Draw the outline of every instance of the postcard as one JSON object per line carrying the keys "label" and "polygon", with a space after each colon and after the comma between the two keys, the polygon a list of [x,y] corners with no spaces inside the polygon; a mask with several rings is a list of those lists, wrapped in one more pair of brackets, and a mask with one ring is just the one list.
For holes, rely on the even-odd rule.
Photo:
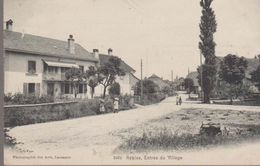
{"label": "postcard", "polygon": [[3,38],[4,56],[4,161],[4,165],[255,165],[260,164],[260,32],[260,0],[196,0],[190,1],[172,0],[28,0],[4,0]]}

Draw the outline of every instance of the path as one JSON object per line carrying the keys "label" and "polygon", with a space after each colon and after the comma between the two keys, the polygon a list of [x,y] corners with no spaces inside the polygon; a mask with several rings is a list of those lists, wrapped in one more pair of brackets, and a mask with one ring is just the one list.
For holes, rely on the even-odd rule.
{"label": "path", "polygon": [[[227,109],[227,106],[219,105],[211,105],[193,104],[188,102],[180,106],[175,106],[175,97],[169,97],[160,103],[148,106],[138,108],[133,110],[120,112],[117,114],[107,114],[96,116],[85,117],[74,119],[30,125],[16,127],[10,130],[10,135],[14,136],[19,141],[25,143],[18,146],[21,148],[31,150],[34,152],[26,155],[41,155],[48,154],[54,156],[56,155],[69,156],[73,159],[68,161],[74,163],[76,161],[84,163],[89,161],[87,157],[91,157],[92,161],[96,158],[96,162],[113,161],[110,154],[114,148],[120,144],[122,140],[110,134],[116,131],[131,128],[150,120],[159,118],[172,112],[180,110],[182,108],[208,108]],[[253,111],[260,111],[259,107],[248,107],[232,106],[228,108],[235,109]],[[6,149],[5,153],[7,161],[11,159],[14,152],[10,150]],[[51,160],[52,164],[65,162],[67,164],[68,160]],[[182,95],[183,102],[186,99],[187,95],[183,94]],[[51,162],[48,160],[42,160],[42,164],[47,164],[44,162]],[[25,160],[21,160],[26,163],[34,161],[32,160],[27,161]]]}

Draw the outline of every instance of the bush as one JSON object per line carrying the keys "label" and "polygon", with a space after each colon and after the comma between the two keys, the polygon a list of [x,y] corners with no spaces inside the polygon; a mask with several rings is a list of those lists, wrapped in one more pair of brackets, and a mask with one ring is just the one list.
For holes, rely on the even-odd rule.
{"label": "bush", "polygon": [[113,112],[114,110],[114,105],[113,100],[110,96],[106,96],[105,99],[104,103],[105,101],[105,108],[106,112]]}
{"label": "bush", "polygon": [[120,84],[116,82],[112,84],[109,88],[109,94],[113,96],[120,95]]}
{"label": "bush", "polygon": [[9,94],[5,95],[4,100],[6,105],[7,104],[15,104],[13,105],[20,104],[35,104],[46,103],[50,103],[54,102],[54,98],[52,96],[44,95],[39,97],[34,95],[29,95],[27,96],[23,94],[19,93],[15,93],[14,95]]}
{"label": "bush", "polygon": [[120,97],[120,106],[122,110],[125,110],[130,109],[134,107],[134,100],[133,96],[131,96],[126,94],[126,95]]}
{"label": "bush", "polygon": [[4,102],[11,102],[12,98],[12,94],[10,93],[6,94],[8,95],[4,94]]}
{"label": "bush", "polygon": [[5,143],[5,145],[9,147],[13,147],[17,144],[19,144],[19,142],[17,142],[16,138],[13,137],[8,134],[8,133],[10,130],[6,128],[4,128]]}
{"label": "bush", "polygon": [[146,105],[157,103],[165,99],[165,94],[161,93],[150,93],[152,94],[144,95],[143,102],[139,104]]}
{"label": "bush", "polygon": [[9,107],[5,108],[4,121],[5,119],[5,127],[9,127],[23,125],[39,123],[61,120],[86,116],[95,115],[99,113],[99,103],[98,99],[89,99],[91,100],[87,100],[79,102],[60,103],[48,104],[44,105],[26,106],[21,106]]}

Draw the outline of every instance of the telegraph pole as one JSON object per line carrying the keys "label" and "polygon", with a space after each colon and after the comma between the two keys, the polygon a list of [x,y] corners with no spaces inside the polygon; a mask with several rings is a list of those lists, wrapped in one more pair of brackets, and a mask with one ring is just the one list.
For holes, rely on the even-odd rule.
{"label": "telegraph pole", "polygon": [[141,61],[141,104],[143,101],[143,67],[142,58]]}
{"label": "telegraph pole", "polygon": [[173,86],[173,70],[171,70],[171,89],[172,95],[174,91]]}
{"label": "telegraph pole", "polygon": [[171,82],[173,82],[173,70],[171,70]]}
{"label": "telegraph pole", "polygon": [[202,103],[204,101],[203,88],[203,72],[202,59],[202,55],[200,52],[200,67],[201,65],[200,70],[200,75],[201,79],[200,77],[201,81],[201,97]]}

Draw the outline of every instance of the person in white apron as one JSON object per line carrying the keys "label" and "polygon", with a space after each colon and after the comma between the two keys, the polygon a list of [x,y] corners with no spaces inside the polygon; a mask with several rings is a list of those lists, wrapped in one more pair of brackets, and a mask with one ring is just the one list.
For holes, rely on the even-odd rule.
{"label": "person in white apron", "polygon": [[176,98],[176,105],[179,105],[179,95],[177,93]]}
{"label": "person in white apron", "polygon": [[116,97],[114,100],[114,113],[118,113],[119,109],[119,99]]}

